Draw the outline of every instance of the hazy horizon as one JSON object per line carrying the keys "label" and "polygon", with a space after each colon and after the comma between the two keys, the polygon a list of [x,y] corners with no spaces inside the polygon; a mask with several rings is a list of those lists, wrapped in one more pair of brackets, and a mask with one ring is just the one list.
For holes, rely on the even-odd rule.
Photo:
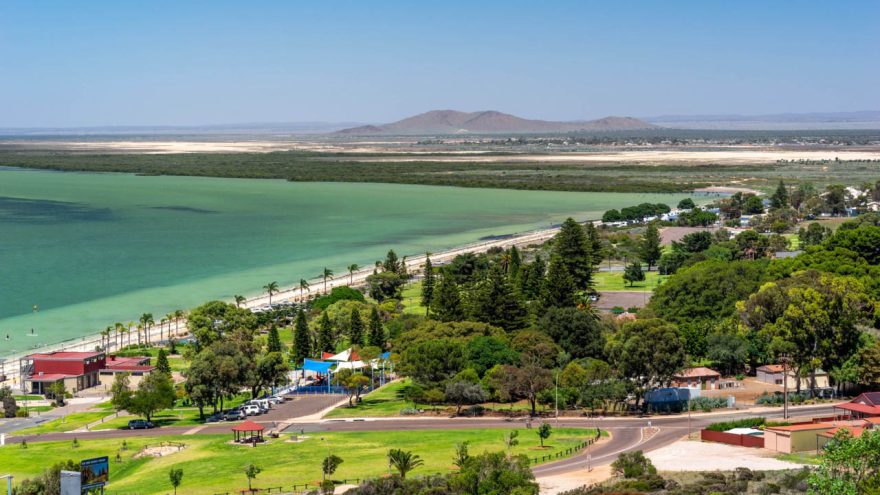
{"label": "hazy horizon", "polygon": [[305,122],[384,123],[433,109],[496,110],[526,118],[561,121],[588,120],[612,115],[642,117],[670,115],[746,115],[870,111],[880,108],[876,88],[880,79],[880,34],[873,25],[880,12],[878,2],[842,1],[832,9],[820,4],[789,5],[758,2],[722,4],[696,2],[615,4],[555,2],[538,6],[525,2],[446,3],[441,7],[401,2],[310,4],[280,2],[188,4],[168,2],[132,5],[98,1],[85,4],[12,2],[0,4],[0,68],[7,77],[0,79],[0,128],[56,128],[122,126],[199,126]]}

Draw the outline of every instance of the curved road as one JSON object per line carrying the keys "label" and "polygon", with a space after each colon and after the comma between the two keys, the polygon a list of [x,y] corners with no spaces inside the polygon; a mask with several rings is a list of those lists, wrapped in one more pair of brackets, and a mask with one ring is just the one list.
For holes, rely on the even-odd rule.
{"label": "curved road", "polygon": [[[768,418],[782,418],[782,409],[777,411],[765,412],[746,411],[726,413],[696,414],[689,420],[687,416],[658,416],[647,418],[603,418],[565,417],[548,420],[552,425],[562,427],[600,428],[610,433],[610,439],[568,458],[535,466],[532,470],[538,478],[585,469],[588,461],[594,466],[609,464],[622,452],[637,450],[649,451],[668,445],[711,423],[761,415]],[[286,432],[409,431],[445,429],[495,428],[499,429],[524,426],[525,419],[483,418],[395,418],[373,419],[307,420],[297,422],[296,418],[285,419]],[[199,427],[183,426],[162,428],[151,430],[104,430],[81,432],[53,433],[40,435],[14,436],[7,438],[7,442],[15,443],[25,439],[29,443],[35,442],[67,440],[74,436],[81,439],[116,438],[192,434],[227,434],[230,430],[229,424],[218,423]],[[304,413],[300,417],[317,413],[325,408],[329,400],[338,400],[338,396],[325,397],[323,401],[298,397],[292,403]],[[830,405],[791,407],[790,415],[805,416],[826,416],[834,413]],[[260,419],[263,424],[281,423],[282,419],[276,417],[277,421]]]}

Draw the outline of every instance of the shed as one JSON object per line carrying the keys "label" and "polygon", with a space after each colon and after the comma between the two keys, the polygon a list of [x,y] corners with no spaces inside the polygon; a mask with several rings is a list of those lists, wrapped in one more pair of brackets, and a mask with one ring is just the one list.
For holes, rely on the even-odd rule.
{"label": "shed", "polygon": [[835,426],[833,424],[825,423],[805,423],[803,424],[795,424],[787,426],[775,426],[766,428],[764,434],[764,442],[765,448],[785,453],[791,453],[817,450],[818,442],[817,437]]}

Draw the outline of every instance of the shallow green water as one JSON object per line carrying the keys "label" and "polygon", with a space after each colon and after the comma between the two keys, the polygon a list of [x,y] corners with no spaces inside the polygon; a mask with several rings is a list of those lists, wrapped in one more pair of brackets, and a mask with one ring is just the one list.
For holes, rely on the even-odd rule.
{"label": "shallow green water", "polygon": [[370,264],[392,247],[400,254],[435,251],[488,236],[516,232],[557,223],[570,215],[580,219],[597,218],[604,210],[648,201],[674,203],[683,196],[669,195],[511,191],[399,185],[332,183],[289,183],[284,181],[177,177],[142,177],[120,174],[67,173],[0,169],[0,356],[98,331],[113,322],[135,320],[143,312],[152,312],[157,318],[174,309],[192,307],[211,298],[230,298],[235,294],[255,295],[269,280],[289,285],[301,278],[313,278],[326,265],[341,275],[349,263]]}

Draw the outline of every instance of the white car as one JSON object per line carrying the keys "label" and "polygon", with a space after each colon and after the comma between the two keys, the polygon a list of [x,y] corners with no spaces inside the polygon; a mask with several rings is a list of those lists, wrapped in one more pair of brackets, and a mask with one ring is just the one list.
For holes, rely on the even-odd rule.
{"label": "white car", "polygon": [[261,408],[255,404],[248,404],[243,407],[243,410],[247,416],[253,416],[261,414],[263,412]]}

